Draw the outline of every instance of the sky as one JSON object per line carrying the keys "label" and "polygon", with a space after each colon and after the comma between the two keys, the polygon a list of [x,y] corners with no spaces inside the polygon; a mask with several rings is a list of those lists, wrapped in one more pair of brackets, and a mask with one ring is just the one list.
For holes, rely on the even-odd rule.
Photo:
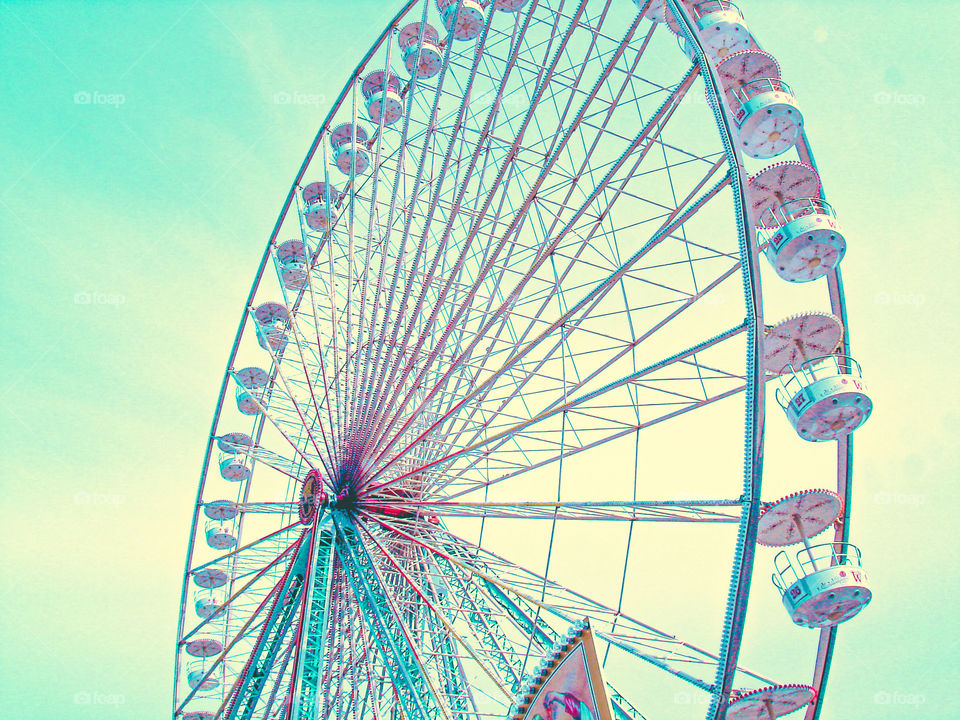
{"label": "sky", "polygon": [[[0,579],[0,691],[6,716],[25,720],[164,717],[169,713],[176,625],[188,529],[212,411],[243,302],[281,203],[327,108],[358,60],[396,10],[392,1],[235,3],[200,0],[193,2],[0,2],[0,215],[2,326],[0,364]],[[853,541],[862,548],[874,585],[874,603],[841,631],[823,720],[847,717],[947,719],[960,716],[960,627],[951,606],[957,596],[958,396],[953,359],[960,314],[957,243],[960,89],[949,71],[960,61],[956,37],[960,3],[742,0],[738,3],[798,94],[828,198],[841,215],[850,247],[843,265],[853,350],[869,382],[877,410],[856,438]],[[787,626],[751,630],[752,643],[779,643]]]}

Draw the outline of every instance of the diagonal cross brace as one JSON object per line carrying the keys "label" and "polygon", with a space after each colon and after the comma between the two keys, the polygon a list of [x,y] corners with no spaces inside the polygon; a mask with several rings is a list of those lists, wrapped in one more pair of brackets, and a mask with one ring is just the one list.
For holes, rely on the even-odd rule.
{"label": "diagonal cross brace", "polygon": [[291,561],[258,639],[242,672],[232,699],[223,715],[223,720],[249,720],[255,710],[275,661],[279,657],[283,641],[296,617],[302,598],[305,577],[308,565],[309,551],[312,540],[312,533],[301,541]]}
{"label": "diagonal cross brace", "polygon": [[371,557],[357,530],[354,520],[342,512],[334,512],[334,520],[338,536],[335,548],[378,651],[389,674],[400,705],[408,720],[437,720],[445,715],[416,652],[405,634],[400,620],[393,608]]}

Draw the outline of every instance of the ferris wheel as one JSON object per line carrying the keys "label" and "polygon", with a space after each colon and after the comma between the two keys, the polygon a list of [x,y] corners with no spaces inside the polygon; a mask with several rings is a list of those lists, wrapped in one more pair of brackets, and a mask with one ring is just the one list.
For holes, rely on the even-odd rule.
{"label": "ferris wheel", "polygon": [[[809,720],[820,716],[838,625],[855,616],[872,598],[858,548],[849,542],[852,434],[873,409],[858,363],[852,358],[839,267],[847,246],[803,130],[802,109],[774,56],[761,47],[738,8],[726,0],[410,0],[363,56],[324,120],[287,196],[253,282],[229,358],[206,451],[189,541],[176,646],[173,718],[389,719],[772,718],[803,710]],[[772,623],[784,651],[773,658],[749,630]],[[769,597],[785,608],[773,619],[762,605]],[[772,571],[773,583],[751,588],[754,576]]]}

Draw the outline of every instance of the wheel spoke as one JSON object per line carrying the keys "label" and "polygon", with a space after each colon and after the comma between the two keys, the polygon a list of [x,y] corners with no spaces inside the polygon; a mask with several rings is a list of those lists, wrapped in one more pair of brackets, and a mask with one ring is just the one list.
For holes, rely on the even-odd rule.
{"label": "wheel spoke", "polygon": [[627,502],[608,501],[588,502],[539,502],[527,501],[505,502],[457,502],[431,501],[378,503],[374,501],[366,505],[371,511],[398,510],[430,517],[464,517],[510,519],[538,519],[618,521],[633,522],[645,521],[654,522],[705,522],[728,523],[739,522],[740,512],[724,512],[722,508],[733,507],[740,508],[741,502],[734,500],[705,501],[674,502],[668,501]]}
{"label": "wheel spoke", "polygon": [[[629,696],[647,680],[711,695],[710,719],[719,720],[738,682],[776,684],[739,663],[759,518],[764,421],[763,322],[758,247],[740,145],[749,127],[723,92],[737,77],[704,43],[738,15],[732,6],[671,0],[408,0],[353,71],[327,114],[291,186],[258,270],[223,379],[195,507],[177,633],[174,717],[199,720],[483,720],[551,710],[525,706],[524,694],[554,672],[566,638],[588,626],[597,647],[596,681],[607,683],[615,720],[644,720]],[[703,648],[711,615],[688,612],[682,602],[723,595],[711,571],[732,559],[733,575],[718,645]],[[643,572],[660,577],[686,547],[681,534],[695,535],[705,571],[650,587]],[[836,634],[822,633],[813,683],[824,686]],[[832,311],[846,321],[838,274],[831,272],[826,283]],[[850,491],[850,444],[840,444],[842,497]],[[748,181],[759,187],[771,174],[768,168]],[[797,152],[813,166],[805,138]],[[739,426],[748,426],[741,459]],[[707,10],[725,15],[701,24]]]}

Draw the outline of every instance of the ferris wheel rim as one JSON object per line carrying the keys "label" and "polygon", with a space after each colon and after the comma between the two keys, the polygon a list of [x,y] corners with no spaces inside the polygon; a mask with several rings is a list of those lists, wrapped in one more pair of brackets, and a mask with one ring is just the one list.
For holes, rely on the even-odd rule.
{"label": "ferris wheel rim", "polygon": [[[378,49],[389,36],[401,18],[416,4],[418,0],[409,0],[401,11],[386,28],[351,75],[323,123],[299,172],[288,194],[283,208],[268,242],[247,301],[234,342],[223,378],[208,442],[195,509],[183,589],[181,600],[181,618],[184,613],[190,574],[190,558],[193,552],[193,546],[196,539],[196,527],[202,503],[203,490],[213,446],[216,440],[215,433],[219,422],[231,375],[231,368],[242,338],[249,310],[263,276],[270,254],[271,247],[275,244],[284,220],[296,195],[296,191],[314,155],[322,141],[325,131],[347,95],[349,88]],[[842,286],[839,295],[839,310],[836,314],[843,319],[844,335],[844,345],[846,345],[846,309],[843,301]],[[839,285],[839,271],[835,271],[830,277]],[[746,221],[745,217],[737,223],[741,229]],[[844,503],[844,512],[847,512],[848,503]],[[851,442],[848,437],[843,442],[848,444]],[[176,685],[178,671],[173,679]],[[831,301],[835,292],[831,288]],[[762,306],[759,316],[762,320]],[[739,548],[743,543],[738,543]]]}

